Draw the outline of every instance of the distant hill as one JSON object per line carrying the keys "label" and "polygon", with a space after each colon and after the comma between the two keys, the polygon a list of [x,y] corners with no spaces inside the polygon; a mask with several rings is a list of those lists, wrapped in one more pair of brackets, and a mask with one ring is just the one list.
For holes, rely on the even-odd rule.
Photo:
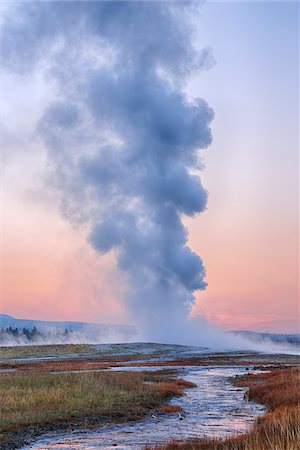
{"label": "distant hill", "polygon": [[15,318],[9,315],[4,314],[0,314],[0,328],[12,327],[13,328],[21,328],[25,327],[29,329],[37,328],[44,331],[54,329],[59,330],[63,330],[67,328],[76,331],[84,330],[89,329],[97,329],[110,328],[116,330],[133,331],[133,327],[126,325],[102,324],[82,322],[68,321],[64,322],[58,321],[46,321],[42,320],[22,319]]}
{"label": "distant hill", "polygon": [[[60,342],[62,335],[64,343],[68,340],[75,342],[91,342],[100,343],[105,341],[109,342],[118,341],[127,341],[133,339],[135,335],[135,327],[127,325],[103,324],[69,321],[64,322],[56,321],[49,321],[25,319],[20,319],[4,314],[0,314],[0,330],[2,333],[2,343],[14,343],[15,339],[9,332],[6,340],[6,333],[3,332],[9,329],[17,330],[20,334],[24,328],[30,332],[34,329],[37,329],[41,336],[40,340],[46,341],[52,343]],[[22,339],[18,338],[18,343],[22,343]]]}
{"label": "distant hill", "polygon": [[232,333],[243,337],[254,342],[264,342],[269,341],[278,344],[287,344],[295,346],[300,346],[300,333],[289,334],[281,333],[258,332],[242,330],[240,331],[234,331]]}
{"label": "distant hill", "polygon": [[9,315],[4,314],[0,314],[0,318],[4,320],[9,319],[13,319],[13,317]]}

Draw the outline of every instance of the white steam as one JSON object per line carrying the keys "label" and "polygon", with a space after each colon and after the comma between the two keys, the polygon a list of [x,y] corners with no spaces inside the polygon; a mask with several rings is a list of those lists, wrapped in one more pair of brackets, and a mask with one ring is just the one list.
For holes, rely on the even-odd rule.
{"label": "white steam", "polygon": [[195,70],[205,69],[212,63],[208,49],[201,51],[193,46],[193,37],[190,17],[196,11],[193,2],[87,2],[45,2],[16,3],[6,14],[2,22],[0,37],[0,63],[8,70],[23,74],[41,72],[48,82],[52,100],[41,115],[36,131],[46,145],[53,173],[53,186],[61,192],[61,211],[68,220],[85,224],[89,227],[89,241],[100,253],[115,252],[120,269],[126,274],[129,288],[124,295],[127,307],[143,339],[174,343],[202,345],[219,348],[229,347],[246,348],[240,339],[208,326],[204,319],[190,319],[189,314],[195,298],[194,291],[206,289],[205,270],[202,259],[187,246],[188,233],[182,222],[183,216],[193,216],[206,210],[207,195],[198,174],[201,168],[198,151],[209,146],[212,140],[210,126],[214,113],[202,98],[188,99],[184,90],[185,83]]}

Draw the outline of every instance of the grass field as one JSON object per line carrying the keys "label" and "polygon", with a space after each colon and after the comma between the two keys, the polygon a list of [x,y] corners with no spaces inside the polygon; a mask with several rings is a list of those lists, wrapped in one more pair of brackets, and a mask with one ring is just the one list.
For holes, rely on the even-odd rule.
{"label": "grass field", "polygon": [[86,344],[64,344],[62,345],[58,344],[56,345],[34,345],[14,346],[0,347],[0,359],[7,358],[18,358],[39,357],[56,356],[70,354],[77,354],[81,355],[95,353],[97,352],[93,346]]}
{"label": "grass field", "polygon": [[[180,357],[180,352],[177,359],[165,359],[153,360],[153,352],[142,354],[134,350],[131,354],[122,352],[118,346],[101,350],[89,345],[49,345],[41,346],[8,347],[0,349],[0,353],[3,359],[0,363],[0,450],[9,450],[21,447],[45,433],[52,432],[57,433],[85,428],[98,428],[105,424],[138,419],[154,408],[159,413],[174,413],[180,410],[179,406],[167,404],[171,396],[181,396],[185,388],[192,387],[192,383],[176,378],[177,370],[182,366],[246,366],[260,368],[265,372],[258,374],[252,374],[237,378],[234,383],[249,387],[249,398],[265,404],[267,409],[267,414],[258,420],[252,431],[247,434],[222,440],[218,439],[212,440],[199,439],[195,441],[175,442],[156,448],[160,450],[175,450],[179,449],[194,450],[294,450],[300,448],[300,409],[299,405],[300,369],[290,367],[285,364],[299,364],[299,357],[291,355],[270,355],[238,352],[234,354],[218,353]],[[139,372],[116,372],[108,369],[117,366],[122,370],[123,365],[130,366],[140,366]],[[157,366],[156,373],[147,372],[147,366]],[[166,369],[162,367],[166,364],[174,367]],[[43,358],[50,355],[55,358]],[[95,370],[95,372],[84,372],[88,370]]]}
{"label": "grass field", "polygon": [[14,438],[13,433],[30,426],[43,425],[64,422],[70,422],[74,419],[84,419],[82,425],[88,427],[90,417],[133,420],[142,416],[150,409],[157,407],[171,397],[183,395],[183,389],[194,386],[193,384],[180,379],[164,375],[157,375],[145,372],[124,373],[116,372],[107,372],[56,374],[36,372],[23,373],[1,374],[0,379],[1,402],[0,407],[0,443],[4,444]]}
{"label": "grass field", "polygon": [[251,374],[241,377],[235,382],[240,386],[248,386],[249,390],[249,399],[263,403],[267,409],[267,413],[258,419],[253,429],[248,433],[240,436],[223,439],[200,439],[183,442],[172,442],[166,445],[155,447],[155,450],[298,450],[300,447],[300,368],[286,368],[274,370],[270,372],[259,374]]}

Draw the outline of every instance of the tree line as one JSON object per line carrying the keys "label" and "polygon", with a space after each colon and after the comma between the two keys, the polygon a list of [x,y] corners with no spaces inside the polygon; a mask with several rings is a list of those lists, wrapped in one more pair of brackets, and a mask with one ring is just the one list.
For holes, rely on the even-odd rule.
{"label": "tree line", "polygon": [[21,329],[17,328],[18,327],[14,328],[10,326],[10,327],[0,329],[0,342],[5,342],[9,340],[9,339],[16,340],[32,342],[46,339],[51,336],[67,338],[73,331],[66,328],[64,331],[60,330],[53,331],[49,332],[42,332],[34,326],[32,329],[25,327]]}

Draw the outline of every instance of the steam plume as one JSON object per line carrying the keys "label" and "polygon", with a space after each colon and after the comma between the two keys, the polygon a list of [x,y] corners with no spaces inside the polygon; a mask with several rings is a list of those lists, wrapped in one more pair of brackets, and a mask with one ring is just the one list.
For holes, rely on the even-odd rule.
{"label": "steam plume", "polygon": [[35,70],[43,72],[48,81],[52,99],[45,109],[38,125],[38,132],[46,144],[55,176],[55,186],[61,190],[63,214],[70,220],[88,224],[90,243],[100,252],[115,252],[120,269],[127,275],[129,288],[126,297],[127,306],[146,336],[171,341],[192,326],[188,318],[195,291],[205,289],[205,270],[201,258],[187,246],[187,231],[182,222],[183,216],[193,216],[206,208],[207,193],[195,171],[200,168],[199,151],[211,143],[210,123],[214,114],[203,99],[189,100],[184,92],[184,84],[192,71],[208,67],[209,51],[197,52],[192,43],[192,31],[189,18],[194,7],[191,3],[146,2],[35,2],[15,6],[13,15],[3,22],[1,34],[1,63],[11,70],[28,74]]}

